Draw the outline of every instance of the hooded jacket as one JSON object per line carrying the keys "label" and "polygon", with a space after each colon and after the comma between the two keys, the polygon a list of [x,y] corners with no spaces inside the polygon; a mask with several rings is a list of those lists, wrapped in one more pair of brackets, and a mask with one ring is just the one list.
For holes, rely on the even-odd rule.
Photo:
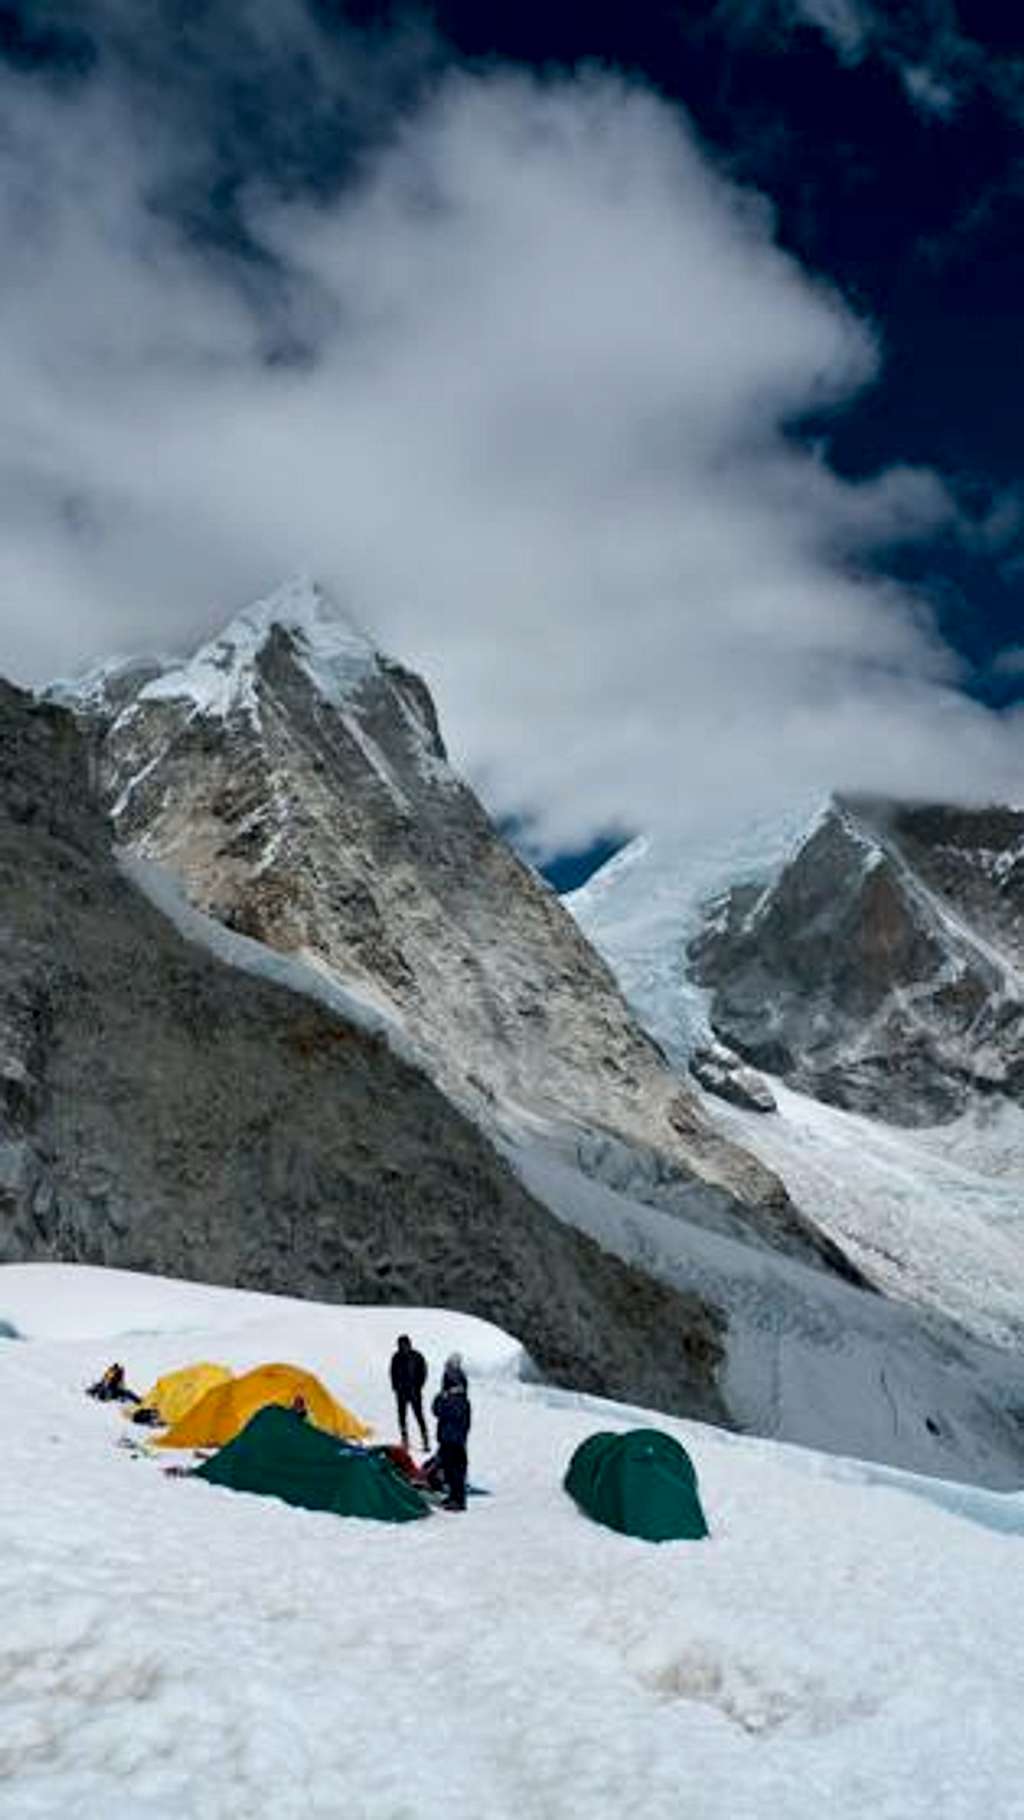
{"label": "hooded jacket", "polygon": [[445,1388],[434,1398],[432,1408],[436,1423],[437,1442],[440,1448],[451,1446],[465,1446],[471,1423],[471,1407],[464,1385],[455,1383]]}

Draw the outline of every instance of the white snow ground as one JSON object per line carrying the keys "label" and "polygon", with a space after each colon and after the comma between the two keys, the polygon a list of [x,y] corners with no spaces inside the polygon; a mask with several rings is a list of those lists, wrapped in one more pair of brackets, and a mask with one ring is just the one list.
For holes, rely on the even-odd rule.
{"label": "white snow ground", "polygon": [[[484,1324],[441,1311],[332,1308],[68,1265],[0,1268],[0,1314],[29,1338],[0,1342],[4,1442],[0,1500],[0,1812],[5,1820],[253,1820],[433,1820],[635,1820],[991,1820],[1024,1816],[1024,1736],[1016,1722],[1024,1655],[1017,1588],[1024,1559],[1022,1500],[946,1486],[658,1418],[685,1441],[697,1465],[713,1538],[701,1544],[643,1545],[588,1523],[559,1487],[572,1448],[593,1428],[630,1425],[637,1413],[519,1381],[517,1344]],[[332,1517],[165,1476],[157,1463],[117,1448],[122,1418],[82,1397],[81,1385],[116,1355],[137,1384],[192,1357],[216,1357],[241,1368],[266,1356],[308,1363],[386,1435],[392,1426],[385,1370],[394,1334],[408,1326],[435,1367],[453,1344],[467,1355],[474,1403],[471,1474],[493,1490],[465,1513],[396,1529]]]}

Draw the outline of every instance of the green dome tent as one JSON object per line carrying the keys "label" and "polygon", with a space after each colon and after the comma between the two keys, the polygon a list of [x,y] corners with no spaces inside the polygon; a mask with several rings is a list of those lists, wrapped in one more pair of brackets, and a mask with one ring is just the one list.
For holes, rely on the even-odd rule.
{"label": "green dome tent", "polygon": [[313,1426],[291,1410],[270,1404],[257,1412],[238,1436],[196,1470],[199,1477],[234,1490],[278,1497],[287,1503],[309,1509],[392,1522],[403,1522],[430,1514],[425,1499],[401,1477],[384,1455],[349,1445]]}
{"label": "green dome tent", "polygon": [[647,1540],[700,1539],[709,1534],[699,1495],[695,1470],[685,1449],[674,1438],[655,1430],[641,1429],[619,1434],[604,1431],[590,1436],[575,1450],[563,1484],[580,1509],[596,1521],[622,1533]]}

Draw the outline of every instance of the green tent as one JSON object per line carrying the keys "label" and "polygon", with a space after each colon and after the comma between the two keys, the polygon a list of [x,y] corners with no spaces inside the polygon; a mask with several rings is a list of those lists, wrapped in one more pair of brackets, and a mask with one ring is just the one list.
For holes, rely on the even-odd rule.
{"label": "green tent", "polygon": [[234,1490],[274,1496],[294,1506],[392,1522],[403,1522],[430,1514],[427,1502],[393,1467],[384,1455],[347,1444],[319,1429],[288,1408],[270,1404],[258,1410],[239,1435],[197,1469],[197,1476]]}
{"label": "green tent", "polygon": [[627,1535],[654,1541],[703,1538],[709,1533],[698,1491],[695,1469],[685,1449],[673,1438],[656,1430],[640,1429],[622,1433],[599,1432],[588,1437],[575,1451],[564,1480],[565,1488],[581,1509],[594,1520]]}

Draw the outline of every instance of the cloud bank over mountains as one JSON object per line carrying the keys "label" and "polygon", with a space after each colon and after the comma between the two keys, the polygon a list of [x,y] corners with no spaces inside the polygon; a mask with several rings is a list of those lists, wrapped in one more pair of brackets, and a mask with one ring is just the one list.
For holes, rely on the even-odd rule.
{"label": "cloud bank over mountains", "polygon": [[[923,603],[879,572],[886,553],[917,539],[979,535],[939,474],[897,466],[854,485],[828,465],[828,418],[874,379],[885,353],[871,324],[775,248],[769,204],[731,185],[676,113],[637,85],[596,69],[548,82],[500,71],[439,73],[394,103],[417,55],[407,41],[319,63],[282,6],[265,92],[281,155],[249,154],[247,182],[232,178],[229,233],[190,213],[217,156],[214,68],[193,113],[139,109],[139,89],[116,63],[71,86],[22,74],[4,78],[0,174],[0,460],[0,593],[4,606],[0,671],[38,680],[114,650],[181,647],[292,570],[313,570],[375,638],[429,676],[455,756],[499,815],[516,815],[545,854],[608,830],[759,806],[795,789],[840,785],[939,795],[1019,795],[1024,721],[974,704]],[[305,122],[319,135],[321,180],[300,159]],[[813,419],[817,443],[794,432]]]}

